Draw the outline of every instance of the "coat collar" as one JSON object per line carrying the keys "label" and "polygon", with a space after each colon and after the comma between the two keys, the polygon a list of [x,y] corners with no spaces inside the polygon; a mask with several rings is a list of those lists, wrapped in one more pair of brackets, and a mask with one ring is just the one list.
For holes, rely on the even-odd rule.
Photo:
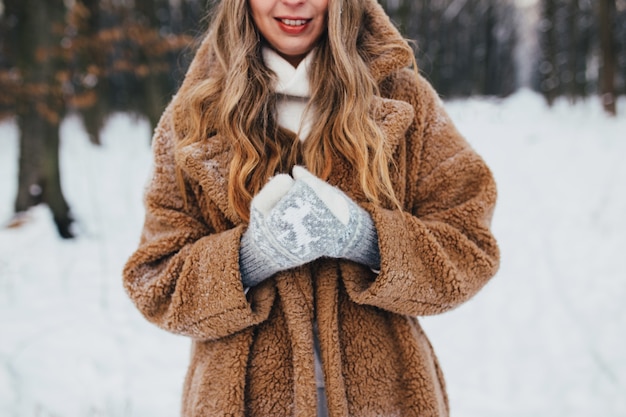
{"label": "coat collar", "polygon": [[392,23],[381,5],[375,0],[365,0],[365,9],[364,28],[361,37],[366,41],[373,38],[377,44],[383,44],[388,46],[381,54],[370,58],[370,69],[374,77],[379,83],[393,72],[406,67],[414,63],[413,55],[410,49],[406,47],[406,41]]}

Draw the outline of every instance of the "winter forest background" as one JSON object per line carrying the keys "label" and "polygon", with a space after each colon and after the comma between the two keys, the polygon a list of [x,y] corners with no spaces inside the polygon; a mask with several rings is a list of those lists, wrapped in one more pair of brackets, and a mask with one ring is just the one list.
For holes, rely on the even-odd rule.
{"label": "winter forest background", "polygon": [[[20,131],[19,187],[14,206],[17,213],[44,202],[51,208],[60,236],[71,238],[71,210],[63,194],[58,170],[59,125],[67,114],[79,115],[92,143],[98,144],[101,130],[109,116],[116,112],[128,112],[147,119],[153,127],[184,74],[213,3],[205,0],[0,0],[0,118],[15,117]],[[626,94],[626,0],[380,0],[405,36],[416,41],[416,55],[419,68],[445,99],[475,95],[505,97],[524,86],[540,92],[550,105],[559,97],[566,97],[573,102],[591,96],[599,96],[607,112],[615,116],[617,96]]]}
{"label": "winter forest background", "polygon": [[[419,71],[437,88],[457,126],[493,169],[501,193],[493,227],[502,249],[502,267],[496,278],[473,300],[453,312],[422,320],[447,375],[453,417],[554,417],[626,417],[626,266],[622,258],[626,244],[626,33],[626,0],[379,0],[406,37],[414,40]],[[165,105],[179,84],[205,26],[211,0],[0,0],[0,331],[0,416],[43,416],[176,416],[189,342],[151,327],[134,309],[121,289],[121,267],[137,243],[143,215],[140,196],[150,168],[149,137]]]}

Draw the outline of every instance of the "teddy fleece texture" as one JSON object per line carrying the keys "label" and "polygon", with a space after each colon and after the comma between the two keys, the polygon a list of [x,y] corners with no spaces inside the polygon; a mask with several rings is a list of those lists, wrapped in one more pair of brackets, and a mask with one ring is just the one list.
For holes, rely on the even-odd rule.
{"label": "teddy fleece texture", "polygon": [[[357,183],[358,176],[341,157],[334,160],[330,184],[337,186],[370,213],[379,235],[380,272],[347,260],[323,259],[277,274],[245,293],[239,269],[239,243],[246,226],[227,202],[227,181],[232,152],[228,138],[218,134],[176,151],[174,145],[180,138],[170,109],[166,110],[155,132],[153,143],[155,169],[145,195],[146,217],[140,244],[124,268],[124,286],[140,312],[150,321],[166,330],[192,338],[190,364],[184,384],[181,414],[186,417],[246,416],[255,417],[285,416],[316,417],[316,395],[312,323],[317,320],[330,417],[441,417],[449,414],[444,381],[437,359],[416,317],[446,312],[469,299],[492,277],[498,268],[499,252],[489,228],[497,192],[491,172],[455,129],[430,85],[407,67],[412,57],[394,50],[372,60],[371,71],[379,82],[381,94],[372,111],[396,160],[391,177],[403,210],[397,210],[389,201],[377,206],[367,202]],[[375,0],[364,0],[367,4],[366,30],[384,40],[397,40],[400,36]],[[183,95],[199,80],[206,77],[211,64],[207,46],[201,46],[177,96]],[[176,181],[177,167],[182,169],[189,193],[186,207]]]}

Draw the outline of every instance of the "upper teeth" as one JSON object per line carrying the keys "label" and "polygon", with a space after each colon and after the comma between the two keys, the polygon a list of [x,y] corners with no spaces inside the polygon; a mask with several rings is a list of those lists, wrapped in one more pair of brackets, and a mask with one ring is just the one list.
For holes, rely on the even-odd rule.
{"label": "upper teeth", "polygon": [[292,26],[297,26],[304,25],[306,22],[306,20],[297,20],[285,19],[281,19],[282,22],[287,25]]}

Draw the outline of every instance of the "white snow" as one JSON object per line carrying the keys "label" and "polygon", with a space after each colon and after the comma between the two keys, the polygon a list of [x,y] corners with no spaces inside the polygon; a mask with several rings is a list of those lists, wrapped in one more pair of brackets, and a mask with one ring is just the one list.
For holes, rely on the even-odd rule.
{"label": "white snow", "polygon": [[[499,188],[499,201],[493,225],[503,253],[500,273],[471,301],[450,313],[423,319],[447,378],[453,417],[626,417],[626,278],[626,244],[626,101],[619,102],[621,113],[615,120],[604,115],[595,99],[572,106],[562,102],[548,110],[539,96],[523,90],[505,101],[474,99],[445,103],[453,120],[494,171]],[[188,358],[188,340],[157,329],[140,316],[125,295],[121,283],[121,267],[136,246],[143,217],[141,194],[150,170],[149,128],[145,122],[116,114],[106,125],[101,148],[91,145],[77,117],[68,117],[62,127],[62,161],[65,192],[77,218],[78,238],[70,242],[58,239],[46,207],[33,208],[21,228],[0,228],[0,415],[8,417],[112,417],[131,416],[170,417],[178,414],[181,387]],[[16,186],[18,134],[14,122],[0,123],[0,214],[0,224],[9,223]]]}

